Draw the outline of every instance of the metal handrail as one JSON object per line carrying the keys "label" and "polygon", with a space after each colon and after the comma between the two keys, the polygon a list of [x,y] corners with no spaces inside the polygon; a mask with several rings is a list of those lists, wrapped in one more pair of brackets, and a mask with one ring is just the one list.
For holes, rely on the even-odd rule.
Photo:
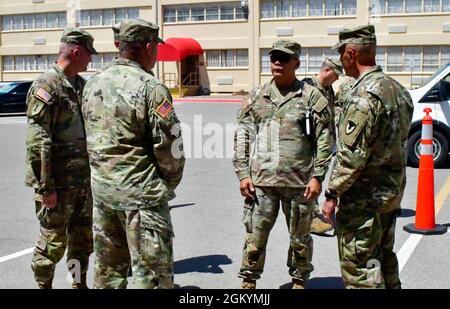
{"label": "metal handrail", "polygon": [[186,76],[182,82],[182,85],[189,86],[198,86],[199,84],[199,73],[195,72],[191,72]]}
{"label": "metal handrail", "polygon": [[162,79],[163,83],[169,88],[172,88],[177,86],[177,82],[176,73],[164,73],[162,77]]}

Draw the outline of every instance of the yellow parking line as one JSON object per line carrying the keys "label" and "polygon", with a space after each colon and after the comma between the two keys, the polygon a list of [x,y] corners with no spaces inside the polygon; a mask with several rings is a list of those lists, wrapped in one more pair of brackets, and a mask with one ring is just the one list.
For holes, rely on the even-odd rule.
{"label": "yellow parking line", "polygon": [[450,194],[450,177],[449,175],[446,181],[436,197],[435,202],[435,207],[436,205],[435,211],[436,215],[438,214],[444,204],[444,203]]}

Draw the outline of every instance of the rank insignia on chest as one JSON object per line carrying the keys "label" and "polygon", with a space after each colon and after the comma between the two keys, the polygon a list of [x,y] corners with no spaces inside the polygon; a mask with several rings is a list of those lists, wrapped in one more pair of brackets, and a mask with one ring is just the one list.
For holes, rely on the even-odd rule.
{"label": "rank insignia on chest", "polygon": [[352,133],[356,128],[358,124],[355,122],[351,120],[349,120],[346,126],[345,133],[348,135]]}
{"label": "rank insignia on chest", "polygon": [[161,117],[166,118],[172,109],[173,109],[173,105],[166,99],[164,102],[157,107],[156,111]]}
{"label": "rank insignia on chest", "polygon": [[42,101],[46,103],[48,103],[52,97],[47,91],[42,88],[41,88],[36,91],[35,96]]}

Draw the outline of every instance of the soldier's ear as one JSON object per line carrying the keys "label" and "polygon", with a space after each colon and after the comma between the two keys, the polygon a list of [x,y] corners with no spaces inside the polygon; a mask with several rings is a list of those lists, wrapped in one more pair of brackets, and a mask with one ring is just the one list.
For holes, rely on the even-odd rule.
{"label": "soldier's ear", "polygon": [[295,66],[296,71],[300,66],[300,60],[298,59],[296,59]]}

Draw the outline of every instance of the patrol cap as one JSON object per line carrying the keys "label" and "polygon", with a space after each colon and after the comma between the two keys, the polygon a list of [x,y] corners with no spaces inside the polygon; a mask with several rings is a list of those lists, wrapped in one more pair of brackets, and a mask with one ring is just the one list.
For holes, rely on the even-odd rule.
{"label": "patrol cap", "polygon": [[116,41],[120,38],[118,37],[119,35],[120,27],[121,23],[118,23],[114,25],[113,24],[112,29],[114,37],[115,42]]}
{"label": "patrol cap", "polygon": [[375,27],[372,25],[365,25],[361,26],[351,29],[344,29],[339,32],[339,42],[332,47],[332,49],[338,49],[343,46],[347,44],[356,44],[360,45],[376,43]]}
{"label": "patrol cap", "polygon": [[338,76],[344,76],[342,64],[340,60],[330,59],[332,58],[326,58],[324,62],[324,64],[331,68]]}
{"label": "patrol cap", "polygon": [[292,40],[277,40],[277,41],[273,43],[272,48],[269,52],[269,54],[270,54],[275,51],[280,51],[288,54],[297,59],[300,57],[301,49],[301,45],[298,43]]}
{"label": "patrol cap", "polygon": [[77,28],[66,28],[63,33],[61,38],[61,42],[69,44],[77,44],[85,46],[89,51],[92,54],[98,54],[98,53],[93,46],[93,43],[94,39],[92,35],[85,31],[81,29]]}
{"label": "patrol cap", "polygon": [[119,29],[118,38],[121,41],[131,42],[146,41],[150,42],[155,41],[159,43],[164,43],[164,41],[160,38],[158,36],[159,27],[153,23],[140,19],[135,19],[133,20],[129,20],[126,22],[122,22]]}

